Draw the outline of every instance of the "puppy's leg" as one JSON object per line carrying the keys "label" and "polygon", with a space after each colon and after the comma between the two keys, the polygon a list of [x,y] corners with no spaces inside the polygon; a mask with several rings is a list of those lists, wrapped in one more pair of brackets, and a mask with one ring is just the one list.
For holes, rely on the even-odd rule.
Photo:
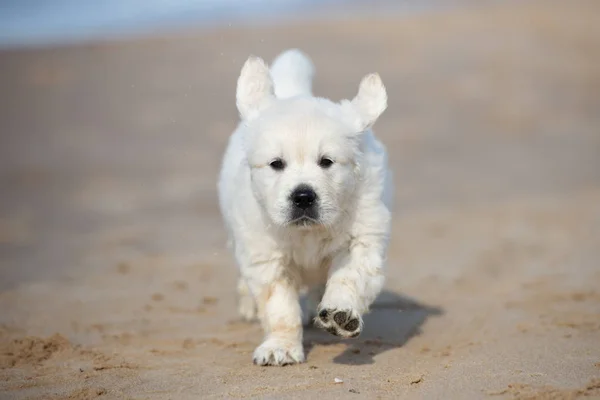
{"label": "puppy's leg", "polygon": [[238,290],[238,311],[241,317],[247,321],[252,321],[256,319],[257,315],[257,305],[255,300],[244,278],[240,277],[238,281],[237,292]]}
{"label": "puppy's leg", "polygon": [[363,324],[361,316],[369,307],[381,290],[384,282],[383,269],[383,260],[381,256],[381,245],[375,242],[372,246],[358,245],[351,246],[349,252],[337,256],[333,261],[324,296],[318,308],[318,316],[315,320],[316,324],[331,333],[345,338],[356,337],[361,333]]}
{"label": "puppy's leg", "polygon": [[297,284],[291,279],[287,277],[279,277],[267,283],[255,281],[250,283],[252,289],[258,296],[259,314],[266,336],[264,341],[255,351],[253,357],[254,363],[260,365],[286,365],[304,362],[304,354],[302,342],[302,333],[301,312]]}

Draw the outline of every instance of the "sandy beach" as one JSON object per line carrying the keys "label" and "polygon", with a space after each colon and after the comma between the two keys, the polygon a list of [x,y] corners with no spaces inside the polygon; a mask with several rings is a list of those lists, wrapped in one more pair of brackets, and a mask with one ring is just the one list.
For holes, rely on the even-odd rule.
{"label": "sandy beach", "polygon": [[[0,399],[8,399],[466,399],[600,399],[600,2],[578,0],[570,2],[517,2],[402,15],[246,27],[238,26],[75,46],[0,52]],[[238,320],[235,295],[236,267],[226,248],[226,237],[217,206],[216,179],[225,143],[236,125],[235,83],[244,60],[252,53],[269,60],[288,47],[299,47],[311,56],[317,68],[315,93],[337,100],[354,96],[361,76],[378,71],[389,91],[389,107],[374,129],[388,148],[396,184],[394,219],[386,288],[365,319],[365,329],[359,338],[345,341],[315,329],[305,331],[306,363],[285,368],[253,366],[251,354],[263,337],[259,326]]]}

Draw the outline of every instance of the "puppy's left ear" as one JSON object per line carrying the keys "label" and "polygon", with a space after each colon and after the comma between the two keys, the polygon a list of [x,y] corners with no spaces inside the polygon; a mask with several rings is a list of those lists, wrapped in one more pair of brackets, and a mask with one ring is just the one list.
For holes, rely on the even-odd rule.
{"label": "puppy's left ear", "polygon": [[364,131],[372,127],[379,117],[387,107],[387,95],[386,90],[380,77],[376,72],[365,76],[360,82],[358,94],[352,101],[352,105],[358,114],[359,120],[359,127],[360,131]]}
{"label": "puppy's left ear", "polygon": [[270,105],[275,98],[274,93],[274,87],[268,66],[261,58],[254,56],[250,56],[247,60],[242,68],[237,84],[236,99],[236,104],[242,120],[248,120],[253,118],[261,111]]}

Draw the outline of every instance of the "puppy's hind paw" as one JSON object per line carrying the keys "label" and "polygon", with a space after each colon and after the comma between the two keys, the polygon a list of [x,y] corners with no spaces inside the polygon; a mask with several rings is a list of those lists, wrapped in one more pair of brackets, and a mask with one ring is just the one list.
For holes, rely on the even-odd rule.
{"label": "puppy's hind paw", "polygon": [[257,313],[256,304],[253,298],[249,296],[245,296],[240,298],[238,302],[238,312],[241,317],[246,321],[251,322],[257,320]]}
{"label": "puppy's hind paw", "polygon": [[238,282],[238,312],[241,317],[245,320],[249,322],[257,320],[257,306],[256,302],[249,289],[246,283],[242,278]]}
{"label": "puppy's hind paw", "polygon": [[358,313],[351,309],[322,308],[318,310],[318,316],[315,320],[315,324],[319,327],[334,335],[344,338],[355,338],[361,334],[363,323],[362,319]]}

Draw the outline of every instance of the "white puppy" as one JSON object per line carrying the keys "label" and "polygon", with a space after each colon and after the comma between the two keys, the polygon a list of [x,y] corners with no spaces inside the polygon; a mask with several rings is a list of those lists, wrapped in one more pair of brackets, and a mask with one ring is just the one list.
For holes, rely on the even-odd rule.
{"label": "white puppy", "polygon": [[[218,186],[221,210],[240,272],[238,289],[240,314],[247,319],[258,317],[267,336],[254,353],[254,363],[261,365],[283,365],[303,362],[302,325],[316,316],[315,323],[335,335],[346,338],[359,336],[363,323],[361,317],[382,289],[384,278],[383,271],[389,237],[392,184],[384,147],[374,136],[371,127],[387,106],[387,94],[379,76],[371,73],[362,79],[355,99],[338,103],[311,95],[313,64],[300,50],[289,50],[278,56],[270,70],[261,58],[249,57],[242,69],[237,84],[236,101],[242,121],[231,137],[224,158]],[[299,297],[303,289],[308,289],[308,309],[302,312]]]}

